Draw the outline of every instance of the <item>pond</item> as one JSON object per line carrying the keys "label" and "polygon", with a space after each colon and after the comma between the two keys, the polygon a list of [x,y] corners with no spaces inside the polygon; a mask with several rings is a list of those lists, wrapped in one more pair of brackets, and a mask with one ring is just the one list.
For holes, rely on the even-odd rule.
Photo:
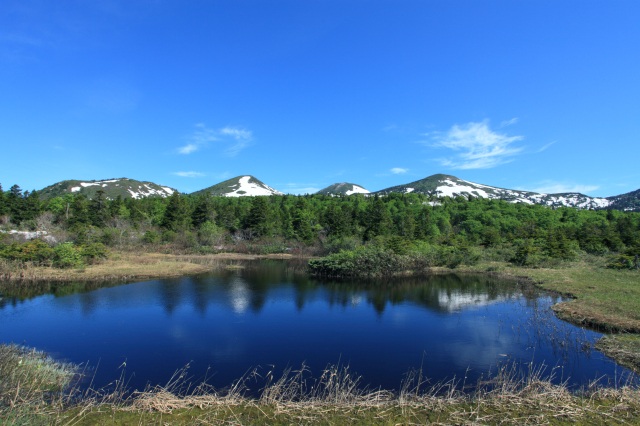
{"label": "pond", "polygon": [[11,342],[38,348],[59,359],[86,365],[92,388],[101,388],[124,376],[130,389],[142,389],[147,385],[165,385],[176,371],[188,365],[189,379],[196,383],[206,380],[218,389],[226,387],[255,368],[260,372],[305,366],[318,376],[328,365],[348,366],[371,389],[398,390],[407,372],[418,368],[433,383],[454,379],[472,385],[504,365],[515,365],[525,373],[529,367],[540,369],[556,383],[565,382],[571,387],[585,386],[595,380],[609,386],[629,379],[632,374],[591,347],[601,335],[558,320],[549,307],[561,299],[525,285],[486,276],[438,275],[384,282],[363,282],[318,280],[296,272],[289,263],[280,261],[259,261],[202,275],[149,281],[88,290],[82,285],[53,287],[53,293],[22,299],[5,296],[0,302],[0,342]]}

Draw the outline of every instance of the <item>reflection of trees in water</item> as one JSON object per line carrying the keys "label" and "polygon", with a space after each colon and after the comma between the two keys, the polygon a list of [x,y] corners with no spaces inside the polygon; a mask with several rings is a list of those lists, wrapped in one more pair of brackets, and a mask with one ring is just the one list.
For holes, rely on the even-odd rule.
{"label": "reflection of trees in water", "polygon": [[[302,310],[310,301],[323,300],[331,306],[349,307],[366,301],[381,315],[389,304],[413,303],[437,312],[449,312],[524,295],[528,304],[535,304],[540,292],[536,290],[508,281],[489,276],[448,274],[385,280],[320,281],[305,274],[302,262],[264,260],[242,262],[234,261],[230,269],[223,269],[210,273],[176,279],[167,279],[155,281],[148,290],[138,287],[103,294],[99,297],[108,297],[112,306],[131,304],[133,298],[138,298],[142,304],[145,298],[152,297],[157,299],[168,315],[172,315],[180,304],[188,304],[196,311],[204,315],[210,305],[222,305],[238,313],[244,313],[248,308],[256,313],[261,311],[269,299],[278,291],[292,292],[292,297],[298,310]],[[75,283],[63,284],[41,283],[28,289],[34,294],[45,291],[59,296],[81,292],[79,301],[85,314],[95,309],[97,295],[89,292],[99,287],[118,285],[114,283]],[[0,307],[18,303],[20,297],[14,296],[0,300]]]}
{"label": "reflection of trees in water", "polygon": [[176,307],[180,304],[183,294],[181,287],[181,283],[179,279],[166,279],[160,281],[160,285],[157,288],[158,297],[162,302],[165,312],[170,315],[175,311]]}
{"label": "reflection of trees in water", "polygon": [[[384,281],[326,282],[325,286],[332,294],[330,303],[339,303],[346,306],[352,298],[353,293],[364,293],[368,302],[375,308],[378,313],[382,313],[388,303],[392,305],[404,303],[412,303],[439,312],[448,312],[460,310],[468,306],[477,306],[509,299],[523,295],[522,287],[513,281],[508,281],[480,275],[467,275],[447,274],[426,276],[418,278],[402,278]],[[539,293],[528,291],[525,297],[530,298],[536,298]]]}

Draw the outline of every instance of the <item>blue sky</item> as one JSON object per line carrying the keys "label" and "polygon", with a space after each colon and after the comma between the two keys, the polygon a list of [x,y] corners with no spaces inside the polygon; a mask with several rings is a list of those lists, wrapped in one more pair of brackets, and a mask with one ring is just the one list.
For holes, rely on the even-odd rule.
{"label": "blue sky", "polygon": [[610,196],[640,189],[640,2],[636,0],[592,1],[376,0],[92,0],[3,0],[0,10],[0,182],[5,190],[15,183],[25,190],[38,189],[65,179],[102,179],[125,177],[156,182],[189,193],[238,175],[252,174],[274,188],[289,193],[314,192],[336,182],[353,182],[373,191],[443,173],[484,184],[543,192],[579,191],[594,196]]}

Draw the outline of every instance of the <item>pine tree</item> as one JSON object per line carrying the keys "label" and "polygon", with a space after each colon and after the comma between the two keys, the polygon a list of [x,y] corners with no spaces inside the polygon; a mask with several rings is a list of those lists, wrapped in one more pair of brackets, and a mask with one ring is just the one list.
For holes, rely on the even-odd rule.
{"label": "pine tree", "polygon": [[7,210],[11,218],[11,221],[17,225],[19,225],[23,219],[23,207],[24,201],[21,188],[16,184],[11,187],[8,194],[6,198]]}
{"label": "pine tree", "polygon": [[301,241],[308,243],[314,239],[315,235],[312,224],[313,216],[307,207],[307,204],[304,198],[299,198],[295,204],[291,215],[292,217],[292,225],[295,238]]}
{"label": "pine tree", "polygon": [[6,197],[1,184],[0,185],[0,216],[3,216],[8,213],[8,209],[6,199]]}
{"label": "pine tree", "polygon": [[206,222],[214,222],[215,218],[215,213],[210,193],[205,193],[198,198],[194,209],[192,215],[192,222],[195,227],[198,228]]}
{"label": "pine tree", "polygon": [[178,192],[174,192],[171,196],[163,217],[161,223],[161,227],[174,231],[184,230],[190,228],[191,220],[190,209],[185,197],[181,196]]}
{"label": "pine tree", "polygon": [[257,237],[270,236],[272,228],[270,221],[269,207],[265,196],[255,196],[252,200],[250,209],[244,223],[244,228],[249,231],[250,231],[251,235]]}

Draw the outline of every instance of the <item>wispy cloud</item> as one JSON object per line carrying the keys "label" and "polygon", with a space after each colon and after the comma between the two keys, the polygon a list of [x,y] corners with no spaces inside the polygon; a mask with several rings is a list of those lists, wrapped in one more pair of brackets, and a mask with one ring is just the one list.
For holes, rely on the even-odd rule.
{"label": "wispy cloud", "polygon": [[186,155],[190,154],[199,150],[207,145],[211,142],[217,141],[216,133],[214,130],[210,129],[203,123],[199,123],[195,125],[195,129],[192,134],[187,137],[187,143],[184,145],[178,148],[178,153]]}
{"label": "wispy cloud", "polygon": [[510,126],[515,124],[520,120],[516,117],[514,117],[514,118],[500,122],[500,128],[502,128]]}
{"label": "wispy cloud", "polygon": [[397,167],[395,167],[389,170],[393,174],[406,174],[409,170],[409,169]]}
{"label": "wispy cloud", "polygon": [[539,183],[537,187],[528,190],[540,193],[545,193],[549,194],[558,193],[567,193],[576,192],[586,194],[597,190],[601,187],[597,185],[574,184],[570,183],[549,181],[548,180]]}
{"label": "wispy cloud", "polygon": [[249,146],[253,138],[252,132],[248,130],[240,128],[229,127],[225,127],[219,130],[221,135],[229,136],[235,140],[235,144],[228,148],[227,148],[226,152],[229,156],[233,156],[237,155],[240,151]]}
{"label": "wispy cloud", "polygon": [[551,142],[546,144],[536,151],[536,153],[540,153],[547,150],[550,147],[556,143],[555,141]]}
{"label": "wispy cloud", "polygon": [[186,155],[193,153],[206,147],[211,143],[232,144],[226,148],[225,152],[227,156],[234,156],[248,146],[249,146],[253,139],[253,135],[251,131],[243,128],[233,127],[228,126],[218,129],[212,129],[208,127],[203,123],[197,123],[194,132],[186,138],[186,143],[177,149],[178,153]]}
{"label": "wispy cloud", "polygon": [[483,169],[492,168],[511,161],[513,157],[521,152],[524,148],[511,146],[513,143],[522,140],[524,136],[511,136],[491,130],[487,119],[482,122],[472,122],[461,125],[455,125],[446,132],[433,132],[425,134],[430,139],[425,143],[434,147],[450,149],[459,153],[453,157],[439,159],[442,165],[455,169]]}
{"label": "wispy cloud", "polygon": [[200,172],[190,171],[182,171],[178,172],[173,172],[172,174],[177,176],[191,178],[201,177],[205,176],[205,174]]}
{"label": "wispy cloud", "polygon": [[179,154],[189,154],[198,150],[199,146],[198,145],[193,143],[189,143],[189,144],[183,146],[178,149]]}

